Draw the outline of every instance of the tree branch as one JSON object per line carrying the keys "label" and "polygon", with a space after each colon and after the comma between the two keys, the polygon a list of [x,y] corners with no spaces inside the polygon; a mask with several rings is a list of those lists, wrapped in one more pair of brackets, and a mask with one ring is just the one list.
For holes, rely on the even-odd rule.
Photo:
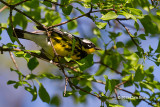
{"label": "tree branch", "polygon": [[122,73],[110,67],[102,62],[93,62],[96,64],[100,64],[104,66],[105,66],[113,71],[118,74],[122,75]]}
{"label": "tree branch", "polygon": [[139,46],[134,39],[134,37],[132,37],[132,35],[127,27],[118,20],[117,20],[119,23],[120,24],[125,28],[131,39],[136,46],[139,47]]}
{"label": "tree branch", "polygon": [[17,70],[20,71],[16,62],[14,58],[12,53],[11,52],[10,50],[9,52],[10,56]]}
{"label": "tree branch", "polygon": [[22,1],[13,5],[13,6],[17,6],[22,4],[23,3],[27,1],[32,1],[30,0],[26,0]]}
{"label": "tree branch", "polygon": [[68,81],[70,85],[75,87],[75,88],[80,90],[86,93],[96,97],[99,99],[100,99],[100,96],[94,94],[85,90],[81,88],[76,85],[74,85],[69,79]]}
{"label": "tree branch", "polygon": [[62,25],[72,21],[78,19],[82,17],[87,16],[91,13],[93,13],[103,11],[114,11],[116,10],[112,8],[110,9],[106,9],[93,11],[89,11],[89,12],[79,16],[71,19],[67,21],[61,23],[48,27],[48,29],[49,29]]}

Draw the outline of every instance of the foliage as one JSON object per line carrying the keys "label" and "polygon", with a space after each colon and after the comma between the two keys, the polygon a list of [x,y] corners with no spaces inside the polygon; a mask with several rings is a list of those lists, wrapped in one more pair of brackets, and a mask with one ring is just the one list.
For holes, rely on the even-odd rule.
{"label": "foliage", "polygon": [[[126,100],[136,106],[143,101],[148,104],[157,106],[160,96],[159,89],[160,91],[160,82],[155,78],[154,65],[145,66],[146,61],[150,61],[154,63],[158,66],[160,65],[160,40],[157,44],[158,47],[154,47],[148,46],[147,51],[142,45],[142,43],[151,38],[158,38],[160,31],[160,17],[159,0],[61,0],[60,3],[55,0],[16,0],[0,0],[0,9],[6,5],[8,6],[7,11],[0,10],[0,15],[4,12],[9,15],[5,22],[0,22],[0,40],[2,40],[1,36],[3,31],[6,30],[11,41],[0,47],[1,51],[12,51],[16,57],[24,58],[27,62],[27,66],[31,72],[26,75],[22,74],[16,66],[16,69],[11,68],[10,70],[18,75],[18,81],[13,80],[9,80],[7,84],[13,84],[14,88],[22,87],[33,95],[32,101],[36,100],[38,94],[43,102],[49,103],[58,106],[61,104],[61,100],[57,94],[51,98],[44,85],[38,81],[42,78],[58,79],[68,83],[72,90],[68,91],[65,84],[63,93],[65,97],[73,96],[76,101],[81,103],[86,102],[87,95],[91,95],[102,101],[100,107],[104,107],[105,104],[108,107],[123,107],[116,98],[122,95],[116,91],[120,90],[125,92],[129,95],[138,99],[119,99],[122,101]],[[20,27],[25,30],[29,25],[29,23],[34,23],[40,26],[44,25],[48,29],[61,26],[70,32],[74,33],[78,32],[79,20],[84,17],[87,17],[87,20],[91,20],[93,24],[91,25],[85,25],[85,28],[93,29],[88,33],[83,35],[88,35],[95,44],[101,46],[102,50],[97,52],[98,61],[93,60],[93,55],[89,55],[85,58],[79,61],[74,61],[77,63],[71,65],[59,64],[57,65],[65,76],[57,76],[50,73],[44,73],[40,75],[31,73],[39,64],[37,55],[40,55],[39,51],[33,50],[26,50],[21,44],[18,39],[13,37],[14,32],[13,28]],[[105,87],[105,92],[95,92],[93,85],[95,83],[103,84]],[[91,66],[98,64],[100,65],[95,72],[89,73],[86,71],[92,70]],[[113,73],[116,75],[120,76],[120,78],[107,77],[107,72]],[[38,92],[36,87],[34,84],[35,81],[39,84]],[[131,92],[128,87],[135,89],[135,92]],[[111,100],[111,98],[118,101],[114,104]],[[65,58],[68,62],[73,59]],[[146,94],[146,96],[142,96],[142,92]],[[18,45],[14,45],[17,40]],[[101,80],[96,79],[101,77]],[[90,10],[87,13],[86,10]],[[67,20],[64,22],[61,20]],[[144,97],[148,99],[140,98]],[[103,38],[108,38],[107,40]],[[3,15],[0,17],[3,18]],[[125,87],[120,88],[121,86]],[[14,58],[12,58],[13,62]]]}

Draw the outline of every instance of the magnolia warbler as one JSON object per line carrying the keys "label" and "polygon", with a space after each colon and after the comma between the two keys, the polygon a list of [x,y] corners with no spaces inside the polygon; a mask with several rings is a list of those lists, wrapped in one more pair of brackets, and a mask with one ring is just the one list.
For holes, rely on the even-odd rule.
{"label": "magnolia warbler", "polygon": [[33,33],[18,29],[15,29],[13,35],[16,37],[33,41],[34,42],[38,45],[43,49],[43,54],[44,52],[45,56],[51,60],[54,60],[55,56],[55,54],[53,50],[53,48],[54,47],[55,50],[58,55],[58,56],[65,57],[70,57],[74,60],[79,60],[96,51],[96,50],[100,50],[100,48],[96,47],[92,42],[86,39],[80,38],[73,35],[69,33],[65,32],[62,31],[56,28],[55,28],[51,30],[51,35],[50,37],[53,44],[53,46],[51,44],[49,38],[46,33],[42,34],[39,34]]}

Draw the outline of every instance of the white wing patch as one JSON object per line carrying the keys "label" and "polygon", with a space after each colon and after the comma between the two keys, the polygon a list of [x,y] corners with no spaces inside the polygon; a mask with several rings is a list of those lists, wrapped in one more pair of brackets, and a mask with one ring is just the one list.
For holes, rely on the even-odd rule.
{"label": "white wing patch", "polygon": [[85,43],[89,44],[92,43],[91,41],[87,39],[85,39],[81,40]]}

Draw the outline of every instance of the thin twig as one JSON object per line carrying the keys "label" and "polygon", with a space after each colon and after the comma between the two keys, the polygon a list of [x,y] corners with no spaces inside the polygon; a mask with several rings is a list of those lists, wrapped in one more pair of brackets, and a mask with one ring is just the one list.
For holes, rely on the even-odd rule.
{"label": "thin twig", "polygon": [[8,28],[0,26],[1,29],[8,29]]}
{"label": "thin twig", "polygon": [[132,36],[132,35],[127,27],[122,23],[118,20],[117,20],[119,23],[120,24],[125,28],[131,39],[136,46],[139,47],[139,46],[136,42]]}
{"label": "thin twig", "polygon": [[3,6],[0,10],[0,12],[4,11],[7,7],[8,9],[8,6]]}
{"label": "thin twig", "polygon": [[110,67],[102,62],[93,62],[96,64],[100,64],[104,66],[105,66],[118,74],[122,75],[122,73]]}
{"label": "thin twig", "polygon": [[89,12],[79,16],[66,21],[52,26],[48,27],[48,29],[49,29],[62,25],[77,19],[82,17],[87,16],[91,13],[93,13],[103,11],[114,11],[116,10],[112,8],[110,9],[106,9],[93,11],[89,11]]}
{"label": "thin twig", "polygon": [[16,62],[11,51],[9,51],[10,56],[17,70],[20,71]]}
{"label": "thin twig", "polygon": [[14,4],[14,6],[16,6],[20,5],[25,2],[28,1],[32,1],[30,0],[25,0],[23,1],[22,1],[18,3]]}
{"label": "thin twig", "polygon": [[66,95],[66,91],[67,87],[68,79],[69,78],[65,77],[65,84],[64,93],[64,97]]}
{"label": "thin twig", "polygon": [[78,89],[86,93],[96,97],[99,99],[100,99],[100,96],[94,94],[83,89],[78,86],[73,84],[69,79],[68,82],[68,83],[73,86],[77,89]]}
{"label": "thin twig", "polygon": [[119,100],[118,97],[117,91],[115,87],[114,91],[116,95],[116,99]]}
{"label": "thin twig", "polygon": [[127,82],[129,81],[127,80],[125,81],[124,81],[116,85],[115,87],[118,87],[126,83]]}
{"label": "thin twig", "polygon": [[15,34],[18,44],[22,47],[24,46],[20,43],[20,42],[18,38],[14,29],[14,27],[12,19],[12,8],[10,8],[10,17],[9,15],[10,19],[10,23],[14,34]]}

